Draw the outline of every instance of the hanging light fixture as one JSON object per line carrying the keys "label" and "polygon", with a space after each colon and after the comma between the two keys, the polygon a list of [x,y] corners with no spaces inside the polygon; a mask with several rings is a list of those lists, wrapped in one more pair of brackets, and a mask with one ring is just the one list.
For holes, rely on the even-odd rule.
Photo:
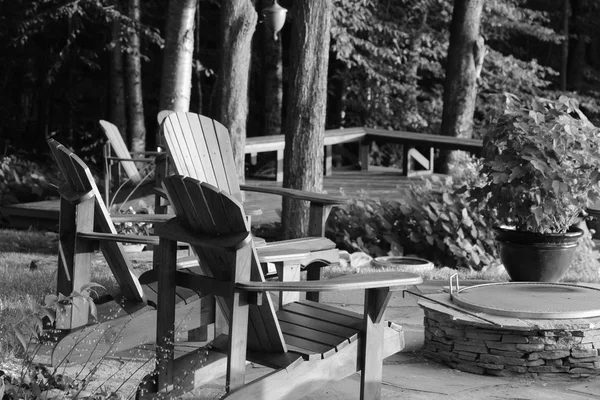
{"label": "hanging light fixture", "polygon": [[277,42],[278,38],[277,34],[282,28],[285,22],[287,10],[278,4],[277,0],[274,0],[273,4],[270,6],[262,9],[263,20],[267,26],[269,30],[273,33],[274,40]]}

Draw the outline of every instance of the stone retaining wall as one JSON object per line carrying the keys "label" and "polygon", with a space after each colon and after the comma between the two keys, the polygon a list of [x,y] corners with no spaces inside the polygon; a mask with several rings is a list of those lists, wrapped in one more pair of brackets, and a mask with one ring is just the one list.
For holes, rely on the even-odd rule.
{"label": "stone retaining wall", "polygon": [[499,376],[515,376],[535,378],[541,378],[562,376],[572,378],[579,378],[600,374],[600,326],[593,330],[594,324],[590,324],[590,329],[568,329],[562,320],[559,329],[510,330],[490,324],[489,328],[471,325],[463,321],[458,321],[450,315],[437,311],[424,308],[425,342],[424,353],[426,357],[466,372]]}

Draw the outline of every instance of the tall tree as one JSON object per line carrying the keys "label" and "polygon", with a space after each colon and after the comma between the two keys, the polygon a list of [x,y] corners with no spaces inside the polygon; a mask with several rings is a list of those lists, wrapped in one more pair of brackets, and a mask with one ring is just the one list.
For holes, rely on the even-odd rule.
{"label": "tall tree", "polygon": [[127,130],[127,120],[126,113],[125,90],[123,56],[121,42],[121,21],[116,17],[112,23],[112,40],[110,54],[110,119],[117,127],[125,143],[128,143]]}
{"label": "tall tree", "polygon": [[[480,25],[482,9],[484,0],[455,0],[450,28],[450,40],[448,50],[445,85],[444,89],[441,134],[448,136],[468,138],[472,137],[473,117],[477,92],[477,78],[481,70],[485,54],[485,44],[483,38],[480,34]],[[439,165],[441,172],[448,173],[448,165],[452,158],[451,152],[441,151]]]}
{"label": "tall tree", "polygon": [[560,88],[563,92],[567,90],[567,80],[568,82],[567,74],[568,70],[569,48],[569,32],[570,6],[570,0],[563,0],[563,28],[562,28],[564,39],[563,39],[561,48],[562,52],[561,57],[560,80]]}
{"label": "tall tree", "polygon": [[[282,115],[283,88],[282,85],[283,80],[282,55],[282,48],[281,39],[274,41],[273,34],[268,28],[266,23],[262,23],[262,36],[261,34],[262,48],[262,63],[263,99],[262,103],[263,111],[263,128],[261,134],[266,135],[276,135],[281,133]],[[267,7],[274,3],[270,0],[261,0],[260,4],[261,10]]]}
{"label": "tall tree", "polygon": [[257,14],[251,0],[230,0],[221,3],[221,62],[218,87],[219,106],[218,111],[218,120],[229,129],[238,176],[243,180],[244,176],[244,150],[246,134],[246,124],[248,109],[248,87],[251,53],[251,43],[257,20]]}
{"label": "tall tree", "polygon": [[140,37],[139,29],[140,27],[140,0],[128,0],[128,15],[132,22],[133,26],[128,29],[128,39],[130,48],[126,55],[126,71],[127,93],[128,127],[129,133],[132,139],[131,148],[132,152],[141,152],[145,151],[146,139],[146,133],[142,92],[141,58]]}
{"label": "tall tree", "polygon": [[[284,187],[316,191],[321,191],[323,183],[323,148],[327,87],[327,76],[329,53],[332,2],[328,0],[313,2],[303,1],[295,1],[292,8],[292,34],[290,53],[290,71],[289,90],[287,100],[288,109],[285,123],[284,178]],[[284,199],[282,217],[285,238],[292,238],[306,235],[308,231],[309,208],[307,202]]]}
{"label": "tall tree", "polygon": [[169,0],[168,11],[165,32],[165,44],[163,56],[162,74],[159,106],[159,110],[188,111],[190,102],[194,43],[194,22],[197,4],[197,0]]}

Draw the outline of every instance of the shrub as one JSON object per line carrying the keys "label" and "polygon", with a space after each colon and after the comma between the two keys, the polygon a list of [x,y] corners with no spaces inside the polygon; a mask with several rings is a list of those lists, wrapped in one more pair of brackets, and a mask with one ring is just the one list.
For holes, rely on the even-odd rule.
{"label": "shrub", "polygon": [[56,187],[61,181],[59,171],[51,168],[43,164],[25,159],[16,155],[0,156],[0,205],[11,204],[21,202],[41,200],[48,196],[56,195]]}
{"label": "shrub", "polygon": [[384,255],[415,255],[429,260],[438,265],[456,268],[462,267],[480,270],[495,261],[497,254],[491,228],[495,220],[495,215],[483,205],[468,205],[468,188],[478,179],[476,162],[472,159],[468,159],[463,162],[462,177],[447,177],[443,179],[435,176],[413,185],[398,197],[405,198],[404,202],[359,199],[351,201],[345,208],[334,209],[328,224],[328,236],[342,248],[349,251],[361,250],[374,257]]}

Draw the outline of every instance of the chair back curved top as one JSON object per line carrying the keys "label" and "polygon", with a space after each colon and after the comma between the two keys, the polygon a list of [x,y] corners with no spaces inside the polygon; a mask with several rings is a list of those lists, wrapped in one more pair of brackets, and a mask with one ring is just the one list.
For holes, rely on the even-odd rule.
{"label": "chair back curved top", "polygon": [[[54,139],[49,139],[48,143],[52,153],[71,191],[77,193],[86,193],[91,191],[95,197],[94,212],[94,224],[100,232],[113,234],[117,233],[109,213],[105,205],[92,175],[88,167],[77,155]],[[100,248],[120,287],[125,297],[135,301],[143,301],[145,296],[142,288],[125,253],[121,243],[110,241],[100,241]]]}
{"label": "chair back curved top", "polygon": [[202,115],[186,112],[174,112],[164,117],[161,128],[170,158],[178,174],[188,176],[203,182],[206,182],[230,194],[238,201],[242,202],[242,196],[228,130],[219,122]]}

